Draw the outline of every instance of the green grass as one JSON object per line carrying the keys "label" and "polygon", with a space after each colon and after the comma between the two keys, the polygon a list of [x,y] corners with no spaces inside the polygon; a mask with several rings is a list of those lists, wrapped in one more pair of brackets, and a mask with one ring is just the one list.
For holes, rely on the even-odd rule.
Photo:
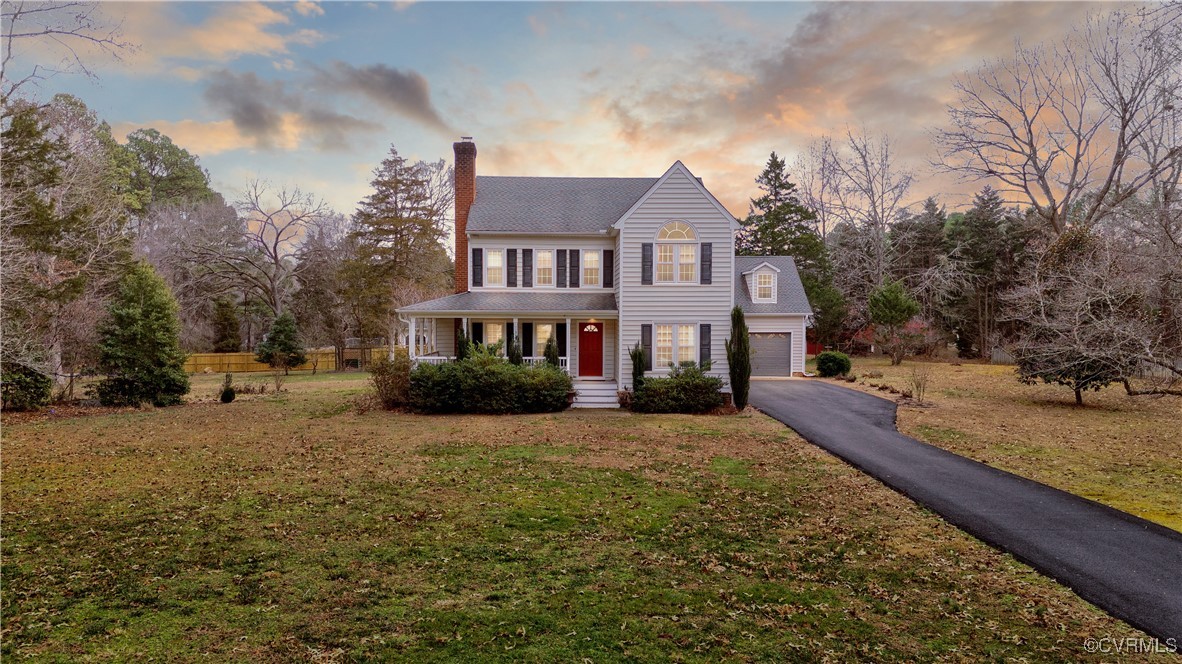
{"label": "green grass", "polygon": [[1140,636],[1048,580],[969,537],[760,416],[635,416],[607,411],[509,417],[424,417],[349,410],[356,379],[315,379],[282,395],[135,413],[25,421],[4,426],[3,657],[44,661],[293,661],[600,661],[833,660],[926,661],[949,659],[1082,660],[1085,636]]}

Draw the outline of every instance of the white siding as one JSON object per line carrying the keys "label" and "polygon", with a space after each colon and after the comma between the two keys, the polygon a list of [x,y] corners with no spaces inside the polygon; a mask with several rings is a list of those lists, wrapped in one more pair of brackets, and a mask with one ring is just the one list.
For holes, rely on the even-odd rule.
{"label": "white siding", "polygon": [[806,317],[802,315],[754,315],[750,314],[745,317],[750,332],[754,333],[767,332],[792,332],[792,372],[805,372],[806,344]]}
{"label": "white siding", "polygon": [[[629,349],[640,340],[641,325],[651,323],[709,323],[712,327],[712,373],[726,379],[728,371],[723,340],[729,335],[729,314],[732,304],[734,264],[732,220],[721,212],[687,175],[687,171],[676,169],[621,225],[617,259],[620,264],[620,295],[617,300],[620,312],[619,348]],[[669,220],[685,220],[695,227],[699,241],[712,243],[713,263],[711,285],[692,284],[676,285],[663,284],[641,285],[641,244],[655,242],[657,231]],[[626,352],[620,352],[620,383],[631,387],[631,361]],[[654,367],[654,374],[665,373],[667,369]]]}
{"label": "white siding", "polygon": [[[540,249],[554,250],[585,249],[615,249],[615,239],[605,235],[601,238],[591,237],[564,237],[560,235],[509,236],[469,234],[469,253],[473,248],[490,249],[523,249],[528,248],[534,250],[534,263],[536,267],[536,252]],[[477,291],[498,291],[503,290],[513,292],[535,290],[545,292],[568,290],[552,286],[543,287],[521,288],[522,260],[518,254],[516,287],[490,287],[470,288]],[[573,291],[601,292],[613,290],[600,287],[589,287],[581,285]],[[557,274],[557,258],[553,264]],[[583,262],[580,256],[580,270]],[[471,287],[471,273],[468,281]],[[507,258],[505,264],[507,269]]]}
{"label": "white siding", "polygon": [[439,318],[436,323],[436,346],[439,355],[446,356],[452,356],[455,352],[455,318]]}

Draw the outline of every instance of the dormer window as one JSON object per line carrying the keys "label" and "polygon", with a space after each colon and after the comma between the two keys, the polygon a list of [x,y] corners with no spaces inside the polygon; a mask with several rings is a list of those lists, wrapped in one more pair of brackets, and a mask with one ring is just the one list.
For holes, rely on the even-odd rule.
{"label": "dormer window", "polygon": [[657,233],[655,282],[660,283],[695,283],[697,276],[697,268],[698,238],[692,226],[682,221],[671,221],[663,226]]}
{"label": "dormer window", "polygon": [[756,288],[755,301],[773,301],[775,292],[774,287],[775,275],[768,272],[756,274]]}

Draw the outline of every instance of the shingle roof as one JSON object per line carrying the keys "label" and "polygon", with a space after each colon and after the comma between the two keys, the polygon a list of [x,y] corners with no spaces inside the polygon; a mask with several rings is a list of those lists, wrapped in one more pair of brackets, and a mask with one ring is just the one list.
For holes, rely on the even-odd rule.
{"label": "shingle roof", "polygon": [[499,176],[477,176],[475,200],[470,209],[467,226],[468,232],[595,233],[608,230],[619,218],[657,182],[658,178],[515,177]]}
{"label": "shingle roof", "polygon": [[397,311],[404,313],[523,312],[600,312],[617,311],[614,293],[586,293],[573,289],[563,292],[547,292],[525,291],[520,292],[482,291],[472,291],[456,294],[403,307]]}
{"label": "shingle roof", "polygon": [[[792,256],[735,256],[735,304],[741,307],[747,314],[767,314],[776,313],[813,314]],[[777,303],[753,303],[746,280],[742,275],[765,262],[779,269],[777,277]]]}

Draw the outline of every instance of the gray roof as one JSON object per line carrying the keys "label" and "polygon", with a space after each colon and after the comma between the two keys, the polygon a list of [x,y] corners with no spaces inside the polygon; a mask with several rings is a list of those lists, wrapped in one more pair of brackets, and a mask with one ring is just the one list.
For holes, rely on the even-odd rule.
{"label": "gray roof", "polygon": [[[748,314],[813,314],[792,256],[735,256],[735,303]],[[746,279],[742,275],[765,262],[779,269],[777,281],[777,303],[752,303],[752,294],[748,290]]]}
{"label": "gray roof", "polygon": [[524,291],[520,292],[486,291],[472,291],[447,296],[403,307],[397,311],[405,313],[523,312],[613,312],[617,309],[614,293],[580,293],[577,288],[563,291],[549,292]]}
{"label": "gray roof", "polygon": [[595,233],[607,231],[638,200],[657,182],[659,178],[516,177],[499,176],[477,176],[475,198],[470,210],[467,227],[468,232],[569,233]]}

